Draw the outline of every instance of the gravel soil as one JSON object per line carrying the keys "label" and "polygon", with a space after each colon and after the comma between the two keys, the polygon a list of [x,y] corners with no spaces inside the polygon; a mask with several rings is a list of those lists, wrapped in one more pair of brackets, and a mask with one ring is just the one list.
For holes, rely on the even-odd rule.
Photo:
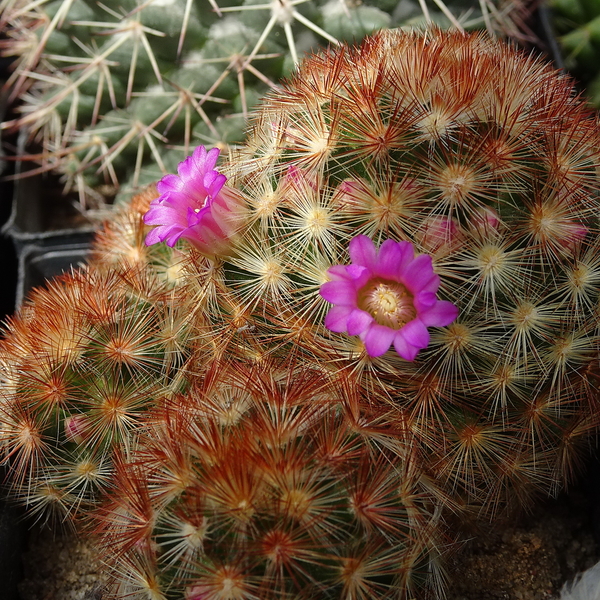
{"label": "gravel soil", "polygon": [[464,551],[453,559],[448,570],[451,579],[448,600],[548,600],[558,598],[565,582],[570,581],[579,573],[591,567],[600,560],[600,546],[594,537],[593,504],[590,496],[577,490],[552,502],[548,502],[538,507],[534,513],[523,515],[517,521],[480,534],[466,546]]}

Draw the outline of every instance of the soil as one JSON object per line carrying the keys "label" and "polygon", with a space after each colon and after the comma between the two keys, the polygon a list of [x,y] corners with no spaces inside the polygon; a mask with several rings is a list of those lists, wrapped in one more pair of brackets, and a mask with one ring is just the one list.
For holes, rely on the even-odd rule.
{"label": "soil", "polygon": [[463,552],[452,561],[448,569],[451,579],[447,600],[550,600],[558,597],[565,582],[572,581],[577,574],[590,568],[600,560],[600,546],[594,536],[593,509],[593,499],[579,489],[562,496],[557,500],[543,504],[537,508],[535,513],[522,516],[516,523],[495,528],[486,534],[481,534],[469,543]]}
{"label": "soil", "polygon": [[41,529],[32,529],[29,541],[29,548],[23,556],[25,578],[19,585],[19,594],[22,600],[102,600],[104,587],[106,580],[106,567],[103,563],[97,547],[92,541],[78,538],[72,530],[63,530],[54,532],[47,528]]}

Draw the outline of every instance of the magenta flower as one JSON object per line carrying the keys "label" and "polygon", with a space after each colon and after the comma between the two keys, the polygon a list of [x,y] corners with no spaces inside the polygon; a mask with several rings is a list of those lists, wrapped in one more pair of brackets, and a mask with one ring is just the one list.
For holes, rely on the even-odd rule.
{"label": "magenta flower", "polygon": [[240,194],[235,190],[224,186],[226,177],[214,169],[219,155],[219,149],[214,148],[207,152],[204,146],[199,146],[194,150],[193,154],[178,165],[178,175],[166,175],[157,185],[157,190],[161,195],[151,203],[150,208],[143,219],[146,224],[157,226],[149,232],[146,238],[147,245],[163,242],[172,247],[181,238],[186,239],[206,255],[219,255],[227,253],[237,230],[243,221],[245,213],[245,204]]}
{"label": "magenta flower", "polygon": [[420,350],[428,346],[430,338],[427,326],[447,326],[457,318],[458,308],[450,302],[438,300],[436,296],[440,283],[439,276],[434,273],[431,256],[424,254],[415,256],[413,245],[406,241],[398,242],[386,240],[378,251],[370,238],[361,234],[350,241],[349,249],[352,265],[336,265],[327,270],[332,280],[321,285],[320,293],[323,298],[334,305],[325,317],[325,326],[332,331],[358,335],[364,343],[368,354],[372,357],[382,356],[393,344],[397,353],[404,359],[412,361]]}

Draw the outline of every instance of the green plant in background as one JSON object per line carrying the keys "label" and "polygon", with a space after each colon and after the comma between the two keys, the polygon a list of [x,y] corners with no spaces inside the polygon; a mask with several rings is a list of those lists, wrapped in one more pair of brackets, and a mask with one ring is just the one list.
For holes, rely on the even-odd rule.
{"label": "green plant in background", "polygon": [[507,15],[516,8],[513,2],[501,8],[486,2],[472,6],[456,1],[446,5],[438,0],[430,10],[424,2],[385,0],[368,4],[331,0],[238,3],[203,0],[156,0],[148,2],[129,0],[103,4],[94,0],[52,0],[31,4],[17,0],[3,0],[0,9],[7,39],[2,42],[2,54],[18,57],[8,91],[20,114],[1,126],[7,130],[21,129],[31,143],[22,159],[39,164],[33,172],[54,171],[62,176],[65,192],[77,192],[80,207],[90,216],[121,191],[123,198],[174,169],[195,144],[221,145],[242,141],[247,113],[267,90],[276,88],[278,79],[290,73],[301,55],[312,48],[345,40],[360,41],[365,35],[379,29],[426,20],[468,27],[486,24],[491,29],[511,22]]}
{"label": "green plant in background", "polygon": [[484,35],[428,29],[422,32],[381,31],[354,49],[343,45],[307,59],[294,77],[269,94],[251,117],[248,138],[217,167],[218,151],[200,148],[114,219],[98,237],[88,268],[39,292],[9,325],[0,349],[3,382],[0,418],[3,451],[15,498],[34,508],[74,517],[101,538],[113,569],[115,598],[251,599],[256,598],[404,598],[443,594],[442,560],[461,533],[448,527],[465,517],[490,519],[560,490],[574,476],[598,429],[598,320],[600,260],[598,117],[575,98],[570,81],[546,65]]}
{"label": "green plant in background", "polygon": [[600,4],[594,1],[566,0],[550,0],[549,5],[553,13],[553,23],[563,55],[565,67],[570,73],[580,81],[590,102],[596,107],[600,107],[600,76],[597,59],[600,51]]}

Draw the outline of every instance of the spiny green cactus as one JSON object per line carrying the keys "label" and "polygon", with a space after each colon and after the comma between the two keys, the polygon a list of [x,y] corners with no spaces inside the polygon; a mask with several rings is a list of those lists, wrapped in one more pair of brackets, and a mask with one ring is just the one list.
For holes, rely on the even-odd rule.
{"label": "spiny green cactus", "polygon": [[548,3],[552,13],[552,20],[563,56],[565,66],[573,76],[578,79],[591,104],[596,107],[600,107],[600,75],[598,71],[597,60],[600,50],[600,7],[597,2],[574,0],[553,0]]}
{"label": "spiny green cactus", "polygon": [[[0,9],[9,36],[2,44],[2,54],[18,56],[17,67],[8,85],[13,100],[21,96],[20,115],[1,127],[22,130],[41,147],[22,159],[38,163],[35,173],[53,169],[62,176],[65,192],[77,192],[81,209],[101,207],[123,188],[123,197],[171,172],[197,142],[223,145],[242,140],[247,112],[268,89],[276,87],[279,79],[290,72],[304,52],[321,44],[336,44],[343,39],[358,40],[377,29],[407,23],[421,13],[416,4],[406,3],[399,12],[396,1],[364,5],[360,3],[316,0],[232,3],[203,0],[154,0],[150,2],[127,0],[109,4],[88,0],[44,0],[33,5],[15,0],[3,0]],[[428,21],[448,22],[455,10],[458,18],[466,10],[460,2],[447,6],[438,0],[431,14],[424,3],[420,3]],[[478,4],[468,13],[472,23],[477,23]],[[509,21],[500,8],[495,20]]]}

